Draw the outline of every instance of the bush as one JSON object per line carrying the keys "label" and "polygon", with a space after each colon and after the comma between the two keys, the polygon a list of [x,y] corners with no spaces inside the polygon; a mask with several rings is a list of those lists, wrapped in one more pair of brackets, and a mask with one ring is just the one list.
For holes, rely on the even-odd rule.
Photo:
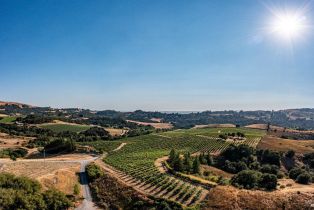
{"label": "bush", "polygon": [[57,139],[50,142],[44,147],[47,153],[54,154],[62,152],[71,152],[75,151],[76,147],[74,142],[71,138],[71,140],[63,139]]}
{"label": "bush", "polygon": [[277,175],[279,172],[279,168],[277,167],[279,166],[266,164],[262,166],[260,170],[262,173],[265,173]]}
{"label": "bush", "polygon": [[260,179],[259,186],[262,188],[264,188],[268,190],[276,189],[277,183],[277,176],[273,174],[270,174],[266,173],[261,176],[261,181]]}
{"label": "bush", "polygon": [[71,203],[67,197],[62,193],[56,190],[49,190],[45,192],[41,193],[41,186],[38,182],[25,177],[18,177],[11,174],[1,173],[0,176],[0,209],[6,210],[17,209],[25,209],[29,210],[38,209],[49,210],[47,209],[62,210],[71,207]]}
{"label": "bush", "polygon": [[244,164],[246,163],[241,161],[237,162],[231,162],[227,160],[225,163],[224,167],[222,168],[226,171],[232,173],[237,173],[241,171],[249,169],[248,168],[246,164]]}
{"label": "bush", "polygon": [[289,177],[292,179],[296,180],[299,175],[304,172],[305,172],[303,169],[299,168],[292,168],[289,172]]}
{"label": "bush", "polygon": [[71,203],[64,193],[61,192],[54,189],[52,189],[45,191],[43,194],[43,199],[45,202],[47,206],[47,209],[51,210],[62,210],[67,209],[72,206]]}
{"label": "bush", "polygon": [[296,182],[302,184],[308,184],[310,183],[312,178],[311,179],[311,175],[307,172],[302,172],[304,173],[299,174],[296,179]]}
{"label": "bush", "polygon": [[104,173],[103,172],[99,166],[95,164],[91,164],[86,167],[86,171],[89,181],[92,182],[96,179],[102,176],[103,176]]}
{"label": "bush", "polygon": [[258,172],[251,170],[246,170],[239,172],[237,175],[233,176],[231,180],[231,184],[238,187],[242,187],[247,189],[251,189],[257,187],[258,187],[262,174],[259,172]]}
{"label": "bush", "polygon": [[295,151],[294,150],[290,150],[284,155],[289,158],[293,158],[295,155]]}
{"label": "bush", "polygon": [[277,152],[276,152],[269,150],[260,150],[258,151],[257,152],[257,156],[259,161],[263,164],[267,164],[280,166],[280,154]]}

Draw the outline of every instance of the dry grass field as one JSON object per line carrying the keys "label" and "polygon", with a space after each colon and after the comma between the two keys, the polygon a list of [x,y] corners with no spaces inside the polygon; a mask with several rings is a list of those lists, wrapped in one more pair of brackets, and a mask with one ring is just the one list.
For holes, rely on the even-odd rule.
{"label": "dry grass field", "polygon": [[21,147],[22,146],[28,143],[29,140],[34,139],[31,137],[26,137],[12,136],[4,133],[0,133],[0,149],[13,148]]}
{"label": "dry grass field", "polygon": [[51,162],[47,161],[44,163],[43,161],[37,162],[39,161],[20,161],[16,162],[12,161],[5,161],[0,164],[0,172],[6,172],[14,174],[18,176],[25,176],[34,179],[38,180],[42,185],[44,189],[55,188],[67,194],[73,194],[74,185],[79,183],[77,174],[80,170],[80,163],[58,162]]}
{"label": "dry grass field", "polygon": [[126,120],[129,122],[135,123],[139,125],[149,125],[157,129],[169,129],[173,128],[173,125],[170,123],[157,123],[143,122],[131,120]]}
{"label": "dry grass field", "polygon": [[256,190],[243,190],[239,189],[229,186],[219,186],[210,190],[204,209],[222,209],[229,210],[252,209],[311,209],[311,205],[314,204],[314,187],[311,191],[305,192],[301,191],[295,187],[295,190],[287,191],[276,191],[268,192]]}
{"label": "dry grass field", "polygon": [[233,124],[209,124],[207,125],[195,125],[194,128],[234,128],[237,126]]}
{"label": "dry grass field", "polygon": [[296,152],[299,153],[303,153],[314,152],[314,140],[293,140],[285,139],[273,136],[268,135],[263,137],[257,146],[257,149],[267,149],[279,151],[284,151],[284,152],[292,149]]}

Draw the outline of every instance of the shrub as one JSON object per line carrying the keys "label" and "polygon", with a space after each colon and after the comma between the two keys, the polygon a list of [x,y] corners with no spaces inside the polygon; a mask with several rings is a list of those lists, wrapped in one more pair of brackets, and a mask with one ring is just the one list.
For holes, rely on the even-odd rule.
{"label": "shrub", "polygon": [[304,170],[300,168],[292,168],[289,172],[289,177],[292,179],[296,180],[299,175],[304,172]]}
{"label": "shrub", "polygon": [[266,173],[261,176],[261,181],[260,179],[259,186],[262,188],[264,188],[268,190],[276,189],[277,183],[277,176],[273,174],[270,174]]}
{"label": "shrub", "polygon": [[43,199],[45,202],[47,206],[47,209],[60,210],[61,210],[67,209],[73,205],[71,203],[64,193],[61,192],[54,189],[49,189],[43,193]]}
{"label": "shrub", "polygon": [[296,182],[302,184],[309,184],[311,181],[311,176],[308,172],[304,172],[300,174],[299,174],[296,179]]}
{"label": "shrub", "polygon": [[259,172],[258,172],[251,170],[245,170],[238,173],[238,174],[232,177],[231,182],[232,185],[245,188],[247,189],[251,189],[257,187],[260,181],[262,174]]}
{"label": "shrub", "polygon": [[265,173],[277,175],[279,171],[279,168],[277,167],[279,166],[266,164],[262,166],[260,170],[262,173]]}
{"label": "shrub", "polygon": [[96,179],[102,176],[103,176],[104,173],[103,172],[99,166],[95,164],[91,164],[87,166],[86,169],[87,175],[90,182],[92,182]]}
{"label": "shrub", "polygon": [[294,150],[290,150],[284,155],[289,158],[293,158],[295,155],[295,151]]}
{"label": "shrub", "polygon": [[61,139],[57,139],[50,142],[44,147],[47,153],[56,154],[54,153],[67,152],[73,152],[76,148],[75,144],[73,140]]}

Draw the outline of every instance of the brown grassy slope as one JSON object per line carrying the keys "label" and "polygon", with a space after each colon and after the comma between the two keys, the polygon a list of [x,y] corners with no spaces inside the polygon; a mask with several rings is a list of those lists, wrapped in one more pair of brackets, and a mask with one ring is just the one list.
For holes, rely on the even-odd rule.
{"label": "brown grassy slope", "polygon": [[139,125],[144,125],[148,126],[149,125],[157,129],[169,129],[173,128],[173,125],[170,123],[157,123],[143,122],[131,120],[126,120],[129,122],[135,123]]}
{"label": "brown grassy slope", "polygon": [[112,177],[107,174],[104,174],[104,176],[94,181],[91,185],[92,191],[97,193],[96,197],[97,197],[96,201],[99,206],[105,209],[130,209],[129,205],[128,207],[130,201],[138,201],[143,200],[148,201],[148,198],[141,194],[137,192],[131,187],[126,186],[119,182],[116,178]]}
{"label": "brown grassy slope", "polygon": [[303,153],[314,152],[314,140],[294,140],[284,139],[268,135],[265,135],[261,140],[257,146],[257,149],[268,149],[277,151],[281,151],[285,152],[292,149],[293,150],[298,153]]}
{"label": "brown grassy slope", "polygon": [[230,186],[219,186],[210,190],[208,198],[205,205],[202,209],[222,209],[226,210],[255,209],[292,209],[296,210],[300,209],[310,209],[310,205],[314,203],[314,193],[294,192],[282,192],[276,191],[272,192],[256,191],[244,190],[240,190]]}

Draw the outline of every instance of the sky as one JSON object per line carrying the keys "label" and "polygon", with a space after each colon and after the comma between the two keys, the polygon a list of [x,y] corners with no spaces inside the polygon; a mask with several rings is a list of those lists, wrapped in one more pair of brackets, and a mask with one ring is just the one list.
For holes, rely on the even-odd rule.
{"label": "sky", "polygon": [[[311,25],[314,21],[314,0],[299,1],[220,0],[100,0],[0,0],[0,101],[15,101],[39,106],[62,107],[77,107],[97,110],[112,109],[123,111],[130,111],[140,109],[150,111],[192,111],[215,110],[275,110],[289,108],[314,107],[314,34]],[[302,16],[309,26],[291,41],[270,32],[269,27],[276,11],[293,11],[303,9]]]}

